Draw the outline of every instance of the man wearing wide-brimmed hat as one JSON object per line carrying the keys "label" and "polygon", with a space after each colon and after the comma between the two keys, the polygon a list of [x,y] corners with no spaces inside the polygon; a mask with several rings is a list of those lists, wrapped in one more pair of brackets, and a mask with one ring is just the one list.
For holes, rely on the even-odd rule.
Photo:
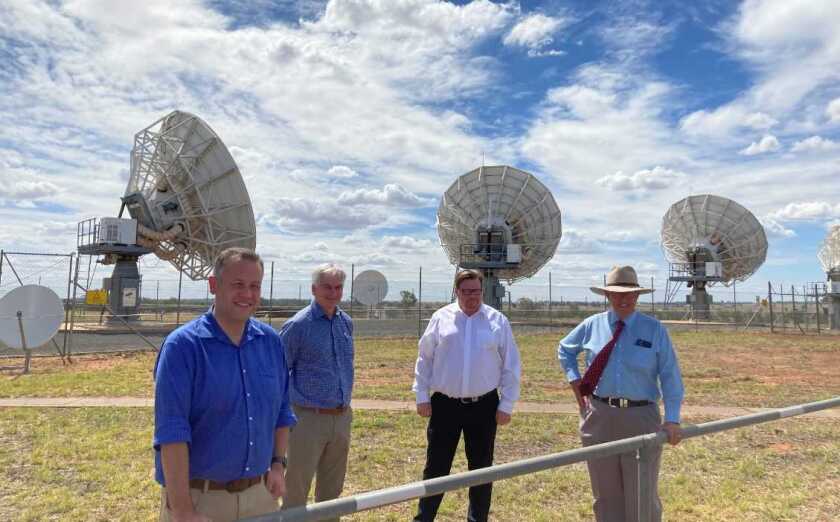
{"label": "man wearing wide-brimmed hat", "polygon": [[[580,431],[583,445],[588,446],[664,430],[670,444],[676,444],[681,440],[680,409],[684,391],[677,359],[667,331],[660,321],[635,311],[638,296],[653,291],[639,285],[635,270],[628,265],[611,269],[604,287],[590,287],[595,294],[607,296],[611,310],[587,318],[559,342],[558,357],[579,405],[581,418]],[[634,453],[591,460],[587,462],[594,499],[593,507],[597,521],[636,521],[638,514],[638,462]],[[654,498],[649,498],[653,520],[660,520],[662,511],[657,489],[661,449],[659,445],[648,463],[648,475],[654,482],[651,490]],[[578,354],[585,353],[587,369],[582,378],[578,365]],[[662,424],[657,401],[663,399],[665,422]]]}

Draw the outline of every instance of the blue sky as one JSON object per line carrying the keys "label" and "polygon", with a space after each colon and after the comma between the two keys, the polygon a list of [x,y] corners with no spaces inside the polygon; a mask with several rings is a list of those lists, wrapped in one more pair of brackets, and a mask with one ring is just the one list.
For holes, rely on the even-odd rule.
{"label": "blue sky", "polygon": [[[415,289],[419,265],[431,295],[444,294],[453,272],[436,238],[435,213],[440,195],[459,176],[482,164],[509,164],[533,173],[552,191],[563,213],[564,233],[556,254],[537,276],[513,286],[512,295],[546,298],[548,273],[552,272],[553,297],[579,298],[616,263],[634,264],[643,276],[663,285],[668,269],[658,241],[661,219],[671,204],[691,194],[711,193],[733,199],[754,213],[765,228],[770,246],[766,263],[738,291],[744,295],[764,292],[768,280],[790,285],[825,279],[816,254],[829,227],[840,222],[840,42],[832,1],[714,1],[697,3],[657,1],[436,2],[431,0],[233,1],[140,2],[4,0],[0,6],[0,244],[4,250],[71,252],[78,220],[116,214],[127,181],[133,134],[175,108],[193,112],[208,122],[229,147],[245,178],[258,220],[258,250],[276,265],[279,295],[296,295],[313,264],[328,261],[384,272],[393,289]],[[145,258],[141,266],[146,280],[167,280],[161,291],[169,294],[176,275],[165,263]],[[21,271],[32,279],[56,277],[44,272],[51,262],[30,261]],[[10,288],[5,274],[0,292]]]}

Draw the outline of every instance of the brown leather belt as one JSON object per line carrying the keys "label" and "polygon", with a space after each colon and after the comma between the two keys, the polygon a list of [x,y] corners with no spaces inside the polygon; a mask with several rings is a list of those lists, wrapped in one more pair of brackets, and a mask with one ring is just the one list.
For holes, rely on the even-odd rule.
{"label": "brown leather belt", "polygon": [[188,482],[191,489],[198,489],[204,491],[206,485],[206,490],[224,490],[233,493],[241,492],[256,484],[260,483],[266,475],[238,479],[227,482],[219,482],[203,479],[192,479]]}
{"label": "brown leather belt", "polygon": [[305,406],[295,405],[297,408],[308,411],[312,411],[317,414],[340,415],[347,411],[348,406],[341,406],[334,408],[321,408],[311,407]]}

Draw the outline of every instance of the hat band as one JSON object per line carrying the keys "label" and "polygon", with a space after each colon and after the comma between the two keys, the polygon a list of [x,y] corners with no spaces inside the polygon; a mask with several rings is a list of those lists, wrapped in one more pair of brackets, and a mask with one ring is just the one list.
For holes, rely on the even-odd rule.
{"label": "hat band", "polygon": [[608,286],[616,286],[625,287],[636,288],[640,288],[640,285],[632,283],[608,283],[607,287]]}

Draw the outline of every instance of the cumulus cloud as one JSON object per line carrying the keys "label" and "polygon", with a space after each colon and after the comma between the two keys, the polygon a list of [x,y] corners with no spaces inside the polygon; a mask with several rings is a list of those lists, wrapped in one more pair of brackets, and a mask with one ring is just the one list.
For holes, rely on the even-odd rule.
{"label": "cumulus cloud", "polygon": [[771,216],[764,216],[766,217],[759,218],[759,220],[768,235],[783,238],[789,238],[796,237],[795,231],[787,228],[775,218]]}
{"label": "cumulus cloud", "polygon": [[613,191],[648,190],[659,190],[667,188],[685,177],[684,173],[660,166],[657,166],[652,169],[647,169],[638,171],[630,175],[626,175],[619,171],[612,175],[606,176],[596,180],[597,184]]}
{"label": "cumulus cloud", "polygon": [[271,212],[261,217],[261,222],[268,225],[299,232],[312,232],[320,230],[352,230],[382,224],[387,221],[383,214],[367,209],[350,207],[330,201],[319,201],[301,198],[278,198],[273,200],[273,207]]}
{"label": "cumulus cloud", "polygon": [[840,143],[818,136],[813,136],[797,142],[792,146],[791,150],[795,152],[804,151],[829,151],[838,149],[840,147]]}
{"label": "cumulus cloud", "polygon": [[826,109],[826,113],[829,118],[830,122],[836,122],[840,121],[840,98],[834,98],[828,105]]}
{"label": "cumulus cloud", "polygon": [[753,142],[747,147],[741,150],[739,154],[750,156],[766,153],[778,150],[780,148],[780,144],[777,138],[772,135],[765,135],[759,142]]}
{"label": "cumulus cloud", "polygon": [[421,207],[433,204],[433,200],[427,198],[423,198],[407,190],[399,184],[386,184],[381,190],[377,189],[366,189],[362,188],[341,193],[338,198],[338,203],[344,205],[358,205],[356,204],[380,205],[394,207]]}
{"label": "cumulus cloud", "polygon": [[322,242],[317,242],[313,245],[313,249],[317,250],[318,251],[328,251],[329,249],[328,245],[326,243]]}
{"label": "cumulus cloud", "polygon": [[429,239],[419,239],[409,236],[385,236],[382,238],[382,242],[386,247],[408,250],[421,250],[433,247],[434,245]]}
{"label": "cumulus cloud", "polygon": [[717,109],[711,110],[704,109],[693,112],[680,120],[680,129],[690,135],[698,135],[716,137],[723,137],[732,131],[742,129],[767,130],[779,123],[776,119],[763,112],[751,112],[745,107],[733,104],[723,106]]}
{"label": "cumulus cloud", "polygon": [[780,220],[813,220],[840,217],[840,203],[834,204],[824,201],[809,201],[805,202],[796,202],[790,203],[781,209],[773,213],[770,217]]}
{"label": "cumulus cloud", "polygon": [[392,256],[382,253],[375,252],[356,256],[351,258],[351,262],[359,266],[395,266],[404,264],[404,262]]}
{"label": "cumulus cloud", "polygon": [[534,14],[526,17],[517,23],[503,39],[503,43],[507,46],[527,48],[530,56],[553,55],[564,54],[557,50],[543,50],[554,42],[553,34],[566,24],[566,19],[547,16],[542,14]]}
{"label": "cumulus cloud", "polygon": [[331,177],[340,178],[354,178],[358,176],[357,172],[351,168],[343,165],[337,165],[332,167],[327,171],[327,175]]}
{"label": "cumulus cloud", "polygon": [[603,251],[603,244],[590,233],[586,233],[573,229],[565,229],[557,249],[557,255],[578,254],[591,254]]}

